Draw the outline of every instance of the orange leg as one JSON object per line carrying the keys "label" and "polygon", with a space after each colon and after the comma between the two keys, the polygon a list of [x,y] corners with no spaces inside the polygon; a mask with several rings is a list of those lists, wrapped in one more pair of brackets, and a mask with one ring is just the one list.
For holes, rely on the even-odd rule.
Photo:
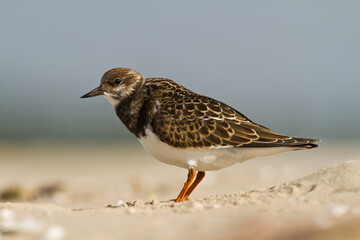
{"label": "orange leg", "polygon": [[191,184],[195,177],[195,170],[193,168],[189,168],[188,173],[187,181],[185,182],[184,186],[181,191],[176,200],[174,201],[177,202],[183,202],[184,200],[185,195],[187,192]]}
{"label": "orange leg", "polygon": [[205,172],[201,171],[200,170],[197,174],[195,181],[192,183],[190,187],[187,191],[185,195],[185,199],[188,200],[189,200],[189,196],[192,192],[202,180],[205,176]]}

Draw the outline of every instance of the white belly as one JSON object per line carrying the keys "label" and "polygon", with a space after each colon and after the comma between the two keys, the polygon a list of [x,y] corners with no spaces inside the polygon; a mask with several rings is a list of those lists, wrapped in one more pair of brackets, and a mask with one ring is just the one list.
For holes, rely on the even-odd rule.
{"label": "white belly", "polygon": [[172,147],[161,141],[159,139],[151,130],[147,129],[146,132],[146,136],[139,139],[144,148],[155,158],[162,162],[184,168],[192,167],[198,171],[205,171],[216,170],[230,166],[236,163],[245,161],[255,157],[264,156],[289,151],[295,149],[288,147],[280,147],[258,148],[235,148],[201,149],[184,149]]}

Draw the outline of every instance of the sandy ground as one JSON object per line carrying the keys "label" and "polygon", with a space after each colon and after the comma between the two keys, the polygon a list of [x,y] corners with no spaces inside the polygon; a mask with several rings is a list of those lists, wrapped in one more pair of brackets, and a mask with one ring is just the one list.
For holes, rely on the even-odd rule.
{"label": "sandy ground", "polygon": [[309,151],[299,151],[255,159],[215,172],[208,172],[204,180],[194,192],[190,201],[182,203],[176,203],[167,200],[176,197],[182,186],[187,174],[186,170],[159,163],[142,150],[139,145],[120,142],[109,144],[82,143],[82,145],[39,141],[19,143],[0,142],[0,239],[191,239],[360,239],[360,141],[323,141],[320,148]]}

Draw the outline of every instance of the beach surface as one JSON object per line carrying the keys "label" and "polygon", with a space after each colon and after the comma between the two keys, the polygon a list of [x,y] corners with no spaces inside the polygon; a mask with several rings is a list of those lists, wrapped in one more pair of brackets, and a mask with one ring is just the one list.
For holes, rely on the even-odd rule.
{"label": "beach surface", "polygon": [[68,144],[40,141],[18,143],[2,142],[0,149],[0,239],[186,239],[360,239],[360,154],[359,141],[324,141],[318,149],[291,152],[252,160],[219,171],[209,172],[187,202],[177,203],[170,200],[176,197],[188,175],[186,170],[161,163],[153,159],[137,144],[119,142],[110,144],[98,143]]}

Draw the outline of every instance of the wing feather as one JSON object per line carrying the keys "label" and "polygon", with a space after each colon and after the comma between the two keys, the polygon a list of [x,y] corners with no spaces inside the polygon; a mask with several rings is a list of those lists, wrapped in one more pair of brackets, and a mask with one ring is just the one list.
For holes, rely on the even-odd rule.
{"label": "wing feather", "polygon": [[158,102],[160,106],[151,123],[153,131],[159,136],[160,140],[172,146],[180,148],[205,148],[228,147],[259,147],[294,146],[308,146],[315,147],[318,140],[314,139],[298,138],[294,138],[277,133],[265,127],[255,123],[239,112],[226,104],[211,98],[197,94],[187,89],[173,81],[168,79],[154,78],[147,80],[148,87],[152,88],[151,97]]}

